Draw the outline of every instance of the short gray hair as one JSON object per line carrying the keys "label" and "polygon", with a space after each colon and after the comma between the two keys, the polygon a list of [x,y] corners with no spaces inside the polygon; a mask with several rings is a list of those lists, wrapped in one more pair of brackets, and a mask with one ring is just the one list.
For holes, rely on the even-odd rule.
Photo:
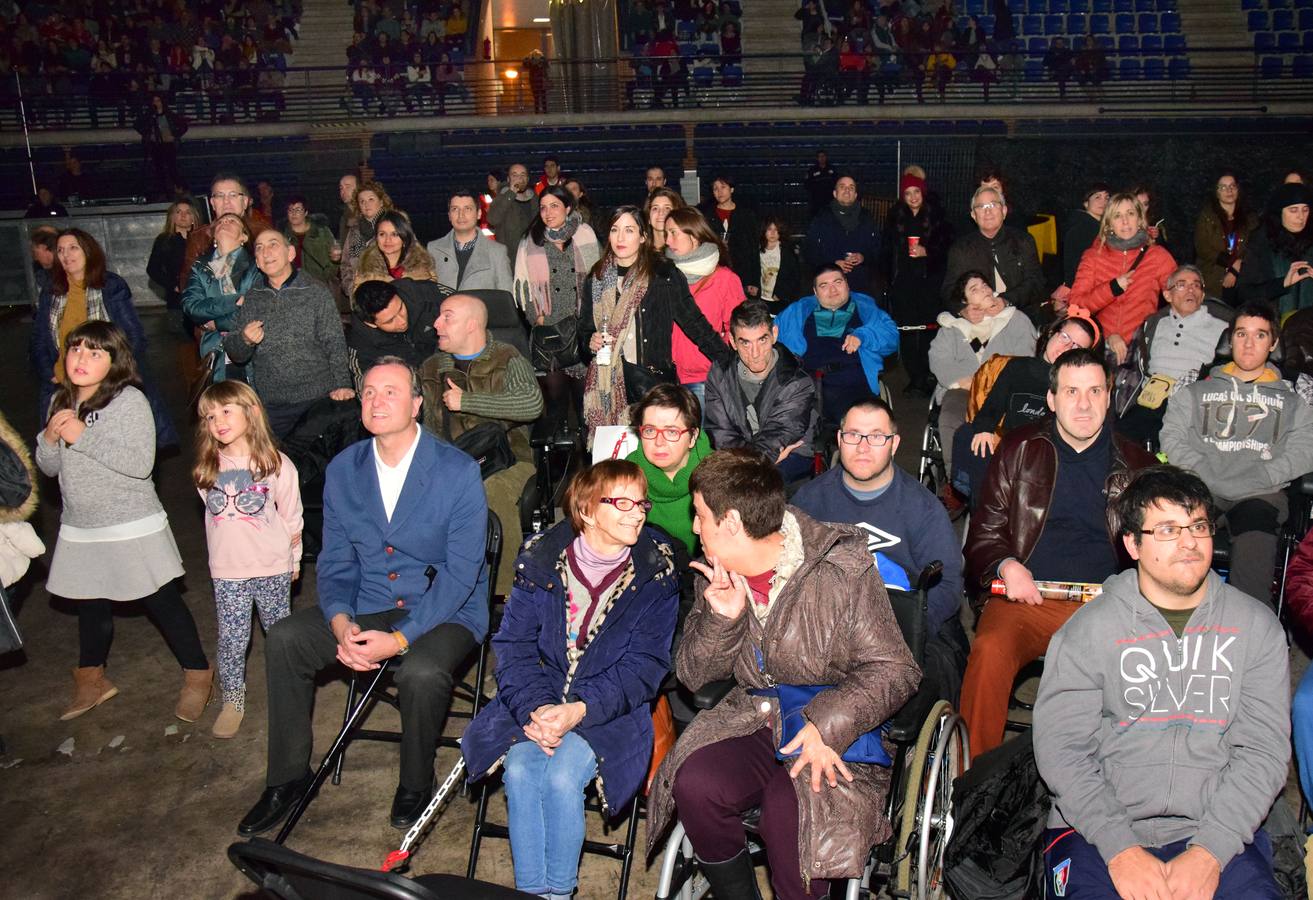
{"label": "short gray hair", "polygon": [[973,192],[970,202],[969,212],[974,213],[976,206],[976,201],[979,195],[985,192],[990,192],[994,193],[998,196],[1000,204],[1006,207],[1007,203],[1006,199],[1001,189],[986,185],[982,185]]}
{"label": "short gray hair", "polygon": [[362,378],[375,368],[382,366],[399,366],[405,368],[410,375],[411,391],[412,397],[422,397],[422,386],[418,370],[401,357],[394,355],[385,355],[374,360],[363,373]]}
{"label": "short gray hair", "polygon": [[1165,282],[1165,287],[1168,291],[1173,288],[1182,274],[1187,273],[1193,274],[1198,277],[1201,284],[1205,284],[1206,280],[1201,270],[1195,265],[1186,263],[1178,266],[1167,278]]}

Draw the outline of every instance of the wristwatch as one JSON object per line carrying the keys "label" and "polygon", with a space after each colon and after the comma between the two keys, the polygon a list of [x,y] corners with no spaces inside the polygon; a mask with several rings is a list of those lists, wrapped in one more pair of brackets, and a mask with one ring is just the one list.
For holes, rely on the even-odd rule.
{"label": "wristwatch", "polygon": [[393,631],[392,634],[397,641],[400,649],[398,651],[396,655],[399,656],[403,656],[409,652],[410,648],[409,643],[403,634],[399,631]]}

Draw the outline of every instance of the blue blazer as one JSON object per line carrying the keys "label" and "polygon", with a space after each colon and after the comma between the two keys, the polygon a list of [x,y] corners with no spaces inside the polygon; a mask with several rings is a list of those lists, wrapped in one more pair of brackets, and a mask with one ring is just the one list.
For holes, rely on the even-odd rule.
{"label": "blue blazer", "polygon": [[516,562],[515,582],[500,627],[492,642],[496,658],[497,695],[466,728],[461,744],[471,782],[489,774],[513,744],[528,740],[523,731],[532,711],[545,704],[584,701],[588,712],[574,730],[589,743],[596,756],[603,803],[611,816],[620,814],[646,778],[653,748],[651,705],[670,666],[670,655],[678,608],[679,579],[669,541],[660,531],[644,528],[630,554],[635,576],[616,601],[585,650],[566,695],[566,595],[558,567],[575,535],[568,519],[528,542]]}
{"label": "blue blazer", "polygon": [[[880,379],[885,357],[897,352],[899,345],[899,334],[897,326],[891,317],[877,306],[873,298],[863,293],[851,292],[851,301],[856,304],[861,323],[852,333],[862,342],[857,353],[870,389],[876,396],[880,395]],[[776,318],[775,323],[779,330],[779,339],[801,362],[807,350],[805,323],[819,305],[818,298],[813,294],[801,298],[788,306]]]}
{"label": "blue blazer", "polygon": [[440,624],[454,622],[466,627],[480,643],[488,631],[487,574],[485,560],[487,505],[478,462],[421,428],[419,441],[390,522],[385,513],[376,472],[372,438],[358,442],[337,455],[327,467],[323,497],[323,546],[316,562],[319,603],[327,622],[340,612],[352,616],[403,609],[408,613],[393,626],[411,643]]}

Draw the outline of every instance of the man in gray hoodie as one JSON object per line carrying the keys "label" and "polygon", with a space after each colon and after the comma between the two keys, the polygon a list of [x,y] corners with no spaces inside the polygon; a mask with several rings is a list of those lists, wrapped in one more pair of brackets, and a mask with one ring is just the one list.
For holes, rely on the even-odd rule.
{"label": "man in gray hoodie", "polygon": [[1313,411],[1267,361],[1280,336],[1275,314],[1266,304],[1251,303],[1238,308],[1231,330],[1232,362],[1214,368],[1207,379],[1189,385],[1170,399],[1160,435],[1161,447],[1171,464],[1195,471],[1213,493],[1231,537],[1229,582],[1240,590],[1269,604],[1278,543],[1277,532],[1289,513],[1285,490],[1291,481],[1313,470]]}
{"label": "man in gray hoodie", "polygon": [[1140,471],[1116,501],[1121,541],[1138,566],[1105,580],[1102,594],[1074,614],[1052,639],[1035,708],[1033,736],[1037,766],[1055,799],[1043,843],[1048,897],[1093,898],[1212,898],[1250,900],[1282,897],[1272,874],[1271,844],[1260,826],[1287,779],[1290,754],[1290,691],[1287,648],[1281,626],[1268,607],[1221,581],[1209,568],[1214,528],[1209,490],[1196,475],[1171,466],[1158,466]]}

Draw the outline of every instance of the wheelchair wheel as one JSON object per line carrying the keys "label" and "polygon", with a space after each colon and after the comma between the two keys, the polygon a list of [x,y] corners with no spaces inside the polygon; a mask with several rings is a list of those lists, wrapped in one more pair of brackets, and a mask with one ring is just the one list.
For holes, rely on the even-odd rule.
{"label": "wheelchair wheel", "polygon": [[928,424],[923,432],[919,470],[919,481],[933,494],[938,495],[942,486],[948,483],[948,478],[939,433],[934,427]]}
{"label": "wheelchair wheel", "polygon": [[953,780],[970,766],[970,755],[964,721],[946,701],[940,701],[927,718],[908,762],[906,784],[897,836],[900,853],[896,871],[896,887],[914,900],[939,900],[946,896],[943,878],[943,857],[953,826],[951,802]]}

